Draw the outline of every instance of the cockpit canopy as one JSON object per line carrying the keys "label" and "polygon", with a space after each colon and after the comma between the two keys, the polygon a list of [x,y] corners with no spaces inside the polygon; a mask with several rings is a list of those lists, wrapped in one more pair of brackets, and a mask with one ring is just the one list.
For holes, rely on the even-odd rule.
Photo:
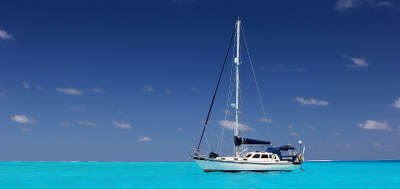
{"label": "cockpit canopy", "polygon": [[286,151],[295,150],[295,147],[289,144],[285,145],[284,145],[277,147],[268,147],[266,151],[267,152],[268,152],[276,154],[280,157],[282,156],[281,151]]}

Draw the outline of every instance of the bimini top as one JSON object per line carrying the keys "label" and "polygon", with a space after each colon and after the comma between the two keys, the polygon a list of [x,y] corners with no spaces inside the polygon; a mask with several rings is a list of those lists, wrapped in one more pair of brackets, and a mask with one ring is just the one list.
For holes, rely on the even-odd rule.
{"label": "bimini top", "polygon": [[287,144],[285,145],[284,145],[277,147],[269,147],[267,148],[267,152],[271,152],[282,151],[295,150],[295,147],[291,146],[293,145]]}
{"label": "bimini top", "polygon": [[251,139],[240,137],[234,136],[234,141],[235,145],[269,145],[273,144],[269,141],[265,141],[253,139]]}
{"label": "bimini top", "polygon": [[277,147],[268,147],[266,151],[267,152],[273,153],[279,155],[277,156],[282,157],[281,152],[282,151],[296,150],[294,149],[296,148],[289,144],[285,145],[284,145]]}

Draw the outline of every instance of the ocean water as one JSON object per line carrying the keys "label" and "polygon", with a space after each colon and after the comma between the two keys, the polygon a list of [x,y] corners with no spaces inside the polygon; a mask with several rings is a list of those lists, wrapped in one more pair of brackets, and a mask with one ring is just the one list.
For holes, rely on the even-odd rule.
{"label": "ocean water", "polygon": [[74,189],[85,188],[200,188],[277,188],[364,188],[400,188],[400,161],[347,161],[345,162],[305,162],[303,167],[306,171],[257,173],[205,173],[193,162],[0,162],[0,189],[13,188],[70,188]]}

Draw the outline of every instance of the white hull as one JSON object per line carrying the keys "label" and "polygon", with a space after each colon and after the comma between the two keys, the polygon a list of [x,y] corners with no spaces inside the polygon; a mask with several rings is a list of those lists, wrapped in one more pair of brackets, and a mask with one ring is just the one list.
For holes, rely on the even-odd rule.
{"label": "white hull", "polygon": [[235,161],[225,161],[206,158],[202,159],[195,159],[196,163],[206,172],[220,171],[224,172],[228,172],[251,171],[258,172],[277,171],[291,171],[296,170],[300,168],[300,164],[294,164],[291,162],[257,162]]}

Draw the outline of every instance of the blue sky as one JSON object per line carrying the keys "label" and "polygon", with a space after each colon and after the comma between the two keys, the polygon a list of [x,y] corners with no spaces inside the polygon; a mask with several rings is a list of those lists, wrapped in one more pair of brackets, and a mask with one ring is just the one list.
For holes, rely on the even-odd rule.
{"label": "blue sky", "polygon": [[[247,136],[270,140],[275,144],[296,143],[301,139],[307,146],[306,155],[307,159],[398,159],[400,143],[400,52],[400,5],[397,1],[385,0],[361,0],[254,1],[163,0],[145,1],[40,1],[2,1],[0,11],[0,160],[125,161],[186,161],[192,148],[196,146],[234,23],[238,15],[242,18],[244,30],[266,110],[271,137],[267,131],[256,91],[246,53],[243,51],[242,86],[243,108],[241,118]],[[232,143],[232,130],[220,126],[229,127],[229,122],[224,123],[230,68],[225,71],[222,86],[213,111],[207,135],[211,149],[215,150],[218,142],[216,136],[224,129],[224,141]],[[232,121],[232,115],[228,114],[226,121]],[[207,150],[208,146],[204,143],[201,148]],[[232,148],[225,146],[227,153]]]}

